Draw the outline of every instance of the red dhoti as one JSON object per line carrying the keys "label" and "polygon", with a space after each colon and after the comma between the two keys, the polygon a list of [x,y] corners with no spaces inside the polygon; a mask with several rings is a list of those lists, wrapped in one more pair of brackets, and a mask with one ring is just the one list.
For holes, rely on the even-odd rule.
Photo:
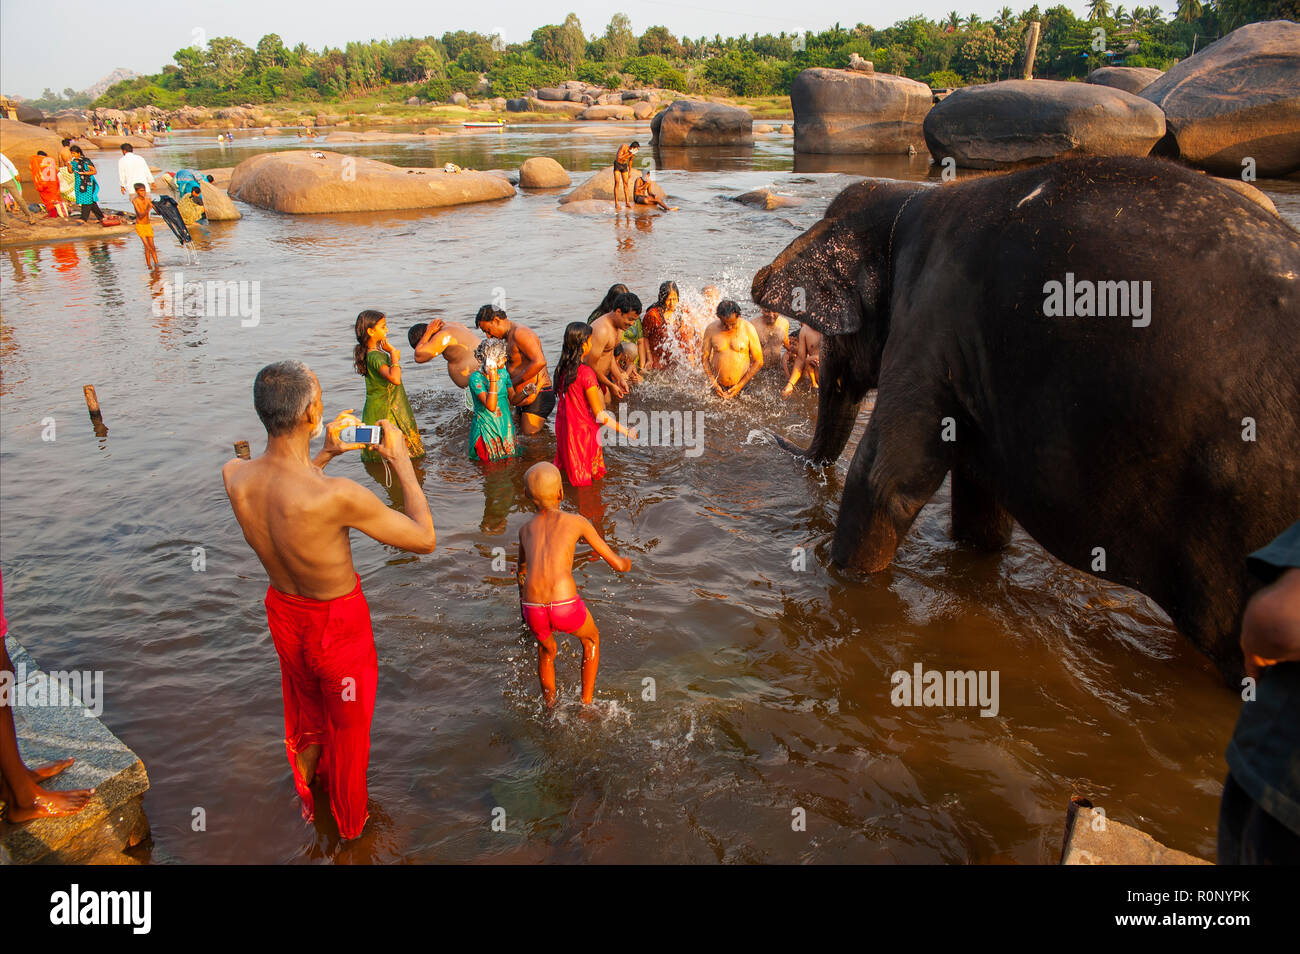
{"label": "red dhoti", "polygon": [[303,802],[303,817],[310,821],[314,813],[314,798],[297,765],[296,755],[306,747],[318,743],[324,748],[316,771],[326,780],[331,808],[343,839],[359,837],[367,821],[367,776],[371,725],[377,690],[377,658],[369,611],[358,577],[357,586],[348,595],[327,601],[288,595],[269,587],[265,600],[269,627],[279,658],[282,676],[286,748],[297,791]]}

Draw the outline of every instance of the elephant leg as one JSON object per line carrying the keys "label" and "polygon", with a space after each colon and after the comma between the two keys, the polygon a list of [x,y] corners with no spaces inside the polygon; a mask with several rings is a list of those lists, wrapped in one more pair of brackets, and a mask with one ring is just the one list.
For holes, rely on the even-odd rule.
{"label": "elephant leg", "polygon": [[992,551],[1003,549],[1010,542],[1014,519],[1000,504],[985,482],[974,475],[959,463],[952,471],[952,514],[951,535],[954,540],[982,549]]}
{"label": "elephant leg", "polygon": [[951,467],[952,444],[942,440],[947,416],[938,393],[927,393],[934,385],[901,383],[893,388],[882,379],[877,403],[864,436],[855,453],[845,484],[831,554],[836,565],[871,574],[887,567],[919,511],[937,490]]}
{"label": "elephant leg", "polygon": [[819,378],[818,413],[813,440],[809,447],[805,450],[777,435],[776,440],[783,449],[819,465],[833,462],[839,458],[850,437],[857,418],[860,405],[868,389],[856,383],[855,364],[851,354],[852,348],[846,336],[826,335],[822,343]]}

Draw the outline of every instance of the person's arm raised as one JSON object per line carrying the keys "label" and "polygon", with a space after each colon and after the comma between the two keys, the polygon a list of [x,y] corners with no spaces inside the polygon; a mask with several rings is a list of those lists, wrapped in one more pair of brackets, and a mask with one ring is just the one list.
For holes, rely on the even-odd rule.
{"label": "person's arm raised", "polygon": [[443,352],[450,342],[446,340],[435,342],[435,338],[443,328],[444,322],[439,318],[429,323],[424,333],[415,346],[413,356],[416,363],[426,363]]}
{"label": "person's arm raised", "polygon": [[376,448],[397,474],[402,488],[406,512],[395,511],[384,504],[373,492],[350,480],[341,482],[345,493],[343,524],[356,529],[379,542],[417,553],[430,553],[435,549],[436,535],[427,500],[417,479],[407,451],[405,438],[400,429],[386,419],[379,422],[385,440]]}
{"label": "person's arm raised", "polygon": [[630,558],[618,556],[606,542],[590,521],[585,518],[578,518],[583,520],[581,536],[590,544],[594,551],[612,567],[619,572],[627,572],[632,567]]}
{"label": "person's arm raised", "polygon": [[392,385],[399,385],[403,382],[401,378],[400,351],[384,338],[379,342],[380,350],[387,352],[389,356],[389,362],[387,366],[378,368],[379,374]]}

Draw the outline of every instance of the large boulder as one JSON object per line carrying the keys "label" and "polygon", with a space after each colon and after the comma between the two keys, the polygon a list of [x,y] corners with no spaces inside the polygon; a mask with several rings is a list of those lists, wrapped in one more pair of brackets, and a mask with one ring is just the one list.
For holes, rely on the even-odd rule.
{"label": "large boulder", "polygon": [[39,149],[51,156],[57,156],[61,143],[61,137],[57,132],[14,120],[0,119],[0,152],[7,156],[17,169],[20,181],[31,183],[30,160]]}
{"label": "large boulder", "polygon": [[1179,63],[1140,93],[1164,111],[1171,141],[1161,144],[1161,151],[1176,154],[1192,164],[1224,176],[1241,176],[1244,159],[1253,159],[1257,176],[1281,176],[1300,169],[1300,22],[1270,21],[1245,25]]}
{"label": "large boulder", "polygon": [[1138,94],[1162,76],[1165,72],[1152,68],[1130,67],[1102,67],[1090,73],[1086,78],[1087,83],[1120,89],[1133,94]]}
{"label": "large boulder", "polygon": [[802,205],[802,200],[798,197],[783,195],[775,192],[768,188],[764,188],[745,193],[741,195],[733,197],[733,201],[755,208],[766,210]]}
{"label": "large boulder", "polygon": [[538,88],[536,98],[546,101],[566,101],[568,97],[568,90],[563,88]]}
{"label": "large boulder", "polygon": [[595,105],[588,107],[576,116],[581,120],[630,120],[635,118],[634,107],[621,105]]}
{"label": "large boulder", "polygon": [[511,98],[506,101],[506,110],[510,112],[527,112],[530,108],[529,102],[527,98]]}
{"label": "large boulder", "polygon": [[[560,198],[561,205],[592,200],[600,200],[613,203],[614,197],[614,174],[612,165],[592,174],[584,183]],[[651,182],[651,194],[663,202],[667,202],[666,194],[658,182]],[[629,182],[634,182],[636,177],[635,172]],[[622,199],[622,194],[620,189],[620,202]]]}
{"label": "large boulder", "polygon": [[154,146],[153,136],[135,134],[126,136],[98,136],[88,137],[88,141],[97,149],[104,150],[119,150],[123,144],[129,144],[135,149],[150,148]]}
{"label": "large boulder", "polygon": [[571,186],[571,178],[558,161],[548,157],[534,157],[525,161],[521,166],[519,172],[519,185],[524,188],[557,188]]}
{"label": "large boulder", "polygon": [[241,214],[236,208],[226,191],[213,183],[202,181],[200,184],[206,215],[209,221],[230,221],[242,218]]}
{"label": "large boulder", "polygon": [[1088,155],[1146,156],[1165,133],[1164,115],[1147,100],[1114,88],[1089,84],[1039,80],[1013,80],[959,89],[931,109],[924,122],[924,137],[933,157],[940,163],[951,156],[960,168],[1003,169],[1045,161]]}
{"label": "large boulder", "polygon": [[723,104],[678,99],[651,119],[652,144],[665,147],[696,146],[722,146],[753,143],[753,122],[751,114],[744,109]]}
{"label": "large boulder", "polygon": [[565,101],[550,101],[532,97],[529,101],[532,112],[543,112],[564,113],[574,117],[588,108],[582,104]]}
{"label": "large boulder", "polygon": [[911,148],[921,150],[925,140],[922,125],[932,105],[932,91],[926,84],[891,74],[821,68],[801,70],[791,85],[791,102],[794,115],[794,147],[796,152],[819,154],[904,154]]}
{"label": "large boulder", "polygon": [[448,101],[450,104],[462,106],[468,106],[469,100],[468,96],[463,92],[458,91],[453,93],[452,93]]}
{"label": "large boulder", "polygon": [[656,111],[657,107],[654,103],[647,101],[637,101],[632,106],[633,118],[637,120],[644,120],[652,118]]}
{"label": "large boulder", "polygon": [[317,159],[307,149],[255,155],[236,166],[232,175],[230,193],[234,198],[271,210],[295,214],[306,214],[443,207],[506,198],[515,195],[515,188],[503,177],[480,172],[447,173],[436,169],[405,169],[367,158],[327,152]]}

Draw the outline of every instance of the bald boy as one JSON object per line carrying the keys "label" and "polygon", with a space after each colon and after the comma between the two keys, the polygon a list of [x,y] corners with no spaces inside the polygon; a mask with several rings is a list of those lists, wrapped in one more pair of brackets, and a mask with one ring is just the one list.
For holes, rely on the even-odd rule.
{"label": "bald boy", "polygon": [[618,572],[628,572],[631,560],[617,555],[605,542],[590,521],[579,515],[562,512],[559,508],[564,493],[559,469],[547,461],[533,465],[525,474],[526,491],[538,511],[519,531],[518,581],[523,619],[538,641],[538,672],[546,706],[553,707],[557,699],[554,664],[557,647],[553,631],[568,632],[582,642],[582,701],[585,706],[593,701],[595,680],[599,662],[599,632],[577,589],[571,570],[578,540],[586,540],[597,554]]}

